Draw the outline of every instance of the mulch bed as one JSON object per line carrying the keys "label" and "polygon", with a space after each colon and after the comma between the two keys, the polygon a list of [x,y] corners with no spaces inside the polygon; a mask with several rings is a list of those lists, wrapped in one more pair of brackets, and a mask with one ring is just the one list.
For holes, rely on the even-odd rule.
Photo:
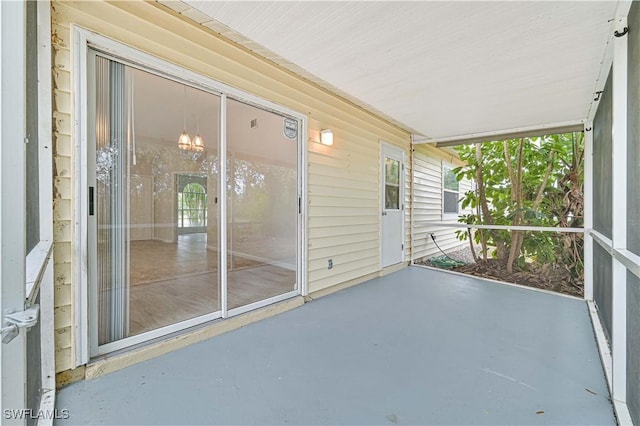
{"label": "mulch bed", "polygon": [[533,265],[527,265],[527,270],[521,270],[515,265],[513,269],[513,273],[509,273],[503,264],[495,260],[489,259],[489,260],[461,266],[453,269],[454,271],[480,277],[486,278],[538,288],[579,297],[583,297],[583,284],[573,282],[568,271],[548,265],[537,266]]}

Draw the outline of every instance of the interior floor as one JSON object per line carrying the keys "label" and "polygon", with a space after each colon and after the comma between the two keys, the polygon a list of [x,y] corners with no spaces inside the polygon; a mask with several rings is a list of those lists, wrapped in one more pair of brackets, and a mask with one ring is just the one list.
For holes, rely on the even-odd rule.
{"label": "interior floor", "polygon": [[[207,250],[206,234],[187,234],[180,236],[177,243],[167,243],[151,240],[131,242],[130,291],[130,322],[129,335],[134,335],[220,310],[220,295],[217,251]],[[295,290],[296,275],[294,270],[250,259],[236,254],[227,258],[228,266],[228,309],[232,309]]]}

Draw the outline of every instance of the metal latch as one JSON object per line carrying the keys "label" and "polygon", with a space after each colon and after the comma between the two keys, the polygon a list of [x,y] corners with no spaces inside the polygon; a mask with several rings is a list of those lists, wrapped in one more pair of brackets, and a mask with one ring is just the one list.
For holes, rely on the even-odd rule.
{"label": "metal latch", "polygon": [[2,337],[2,343],[8,343],[14,339],[19,333],[20,329],[29,329],[37,324],[39,315],[39,305],[35,304],[22,311],[8,314],[4,316],[4,322],[7,326],[2,327],[1,331]]}

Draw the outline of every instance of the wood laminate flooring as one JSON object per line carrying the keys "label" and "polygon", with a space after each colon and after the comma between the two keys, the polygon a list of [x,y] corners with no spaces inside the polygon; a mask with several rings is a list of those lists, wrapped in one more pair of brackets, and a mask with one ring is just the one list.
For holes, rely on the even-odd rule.
{"label": "wood laminate flooring", "polygon": [[[220,310],[220,291],[216,252],[206,250],[206,235],[201,234],[181,235],[177,243],[166,243],[155,241],[135,241],[131,243],[130,330],[129,335],[134,335]],[[228,263],[234,267],[228,271],[228,308],[232,309],[295,290],[296,271],[263,263],[235,255]]]}

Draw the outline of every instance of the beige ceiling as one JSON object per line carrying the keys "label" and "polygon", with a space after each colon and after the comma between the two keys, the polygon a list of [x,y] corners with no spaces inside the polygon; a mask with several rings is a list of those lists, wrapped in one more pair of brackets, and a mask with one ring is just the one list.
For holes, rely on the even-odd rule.
{"label": "beige ceiling", "polygon": [[467,137],[482,133],[578,122],[587,118],[596,92],[604,85],[602,63],[606,61],[606,48],[613,31],[613,17],[626,14],[628,3],[615,1],[460,2],[456,1],[372,2],[248,2],[189,1],[160,1],[186,16],[240,43],[274,61],[376,112],[427,139]]}

